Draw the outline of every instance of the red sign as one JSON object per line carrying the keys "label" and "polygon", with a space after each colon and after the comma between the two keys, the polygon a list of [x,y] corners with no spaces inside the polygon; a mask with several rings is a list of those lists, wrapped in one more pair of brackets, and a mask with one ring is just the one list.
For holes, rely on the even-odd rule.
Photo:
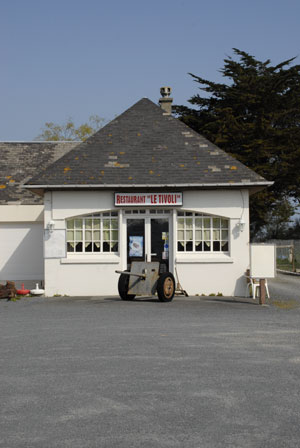
{"label": "red sign", "polygon": [[182,206],[182,193],[115,193],[115,206],[177,206]]}

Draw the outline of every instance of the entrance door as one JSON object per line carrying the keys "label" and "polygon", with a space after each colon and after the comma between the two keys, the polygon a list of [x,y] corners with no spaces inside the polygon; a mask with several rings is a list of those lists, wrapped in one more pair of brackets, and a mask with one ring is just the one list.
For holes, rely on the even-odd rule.
{"label": "entrance door", "polygon": [[166,268],[162,270],[166,272],[169,271],[169,218],[151,218],[150,220],[151,236],[151,261],[159,261]]}
{"label": "entrance door", "polygon": [[131,261],[160,261],[163,271],[169,271],[169,217],[154,217],[156,218],[139,216],[136,218],[127,218],[127,259],[128,269]]}

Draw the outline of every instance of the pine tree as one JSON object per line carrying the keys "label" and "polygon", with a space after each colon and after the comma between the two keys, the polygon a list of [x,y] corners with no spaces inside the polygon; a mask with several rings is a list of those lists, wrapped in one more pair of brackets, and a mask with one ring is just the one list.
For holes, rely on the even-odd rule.
{"label": "pine tree", "polygon": [[175,106],[174,111],[180,119],[246,165],[268,180],[275,181],[273,186],[251,197],[251,228],[252,236],[257,235],[267,225],[274,221],[287,221],[300,201],[300,65],[292,65],[295,58],[286,60],[273,67],[270,60],[259,61],[244,51],[233,49],[236,59],[229,57],[224,60],[224,67],[219,71],[230,81],[224,84],[212,82],[190,73],[205,95],[196,94],[188,101],[195,107]]}

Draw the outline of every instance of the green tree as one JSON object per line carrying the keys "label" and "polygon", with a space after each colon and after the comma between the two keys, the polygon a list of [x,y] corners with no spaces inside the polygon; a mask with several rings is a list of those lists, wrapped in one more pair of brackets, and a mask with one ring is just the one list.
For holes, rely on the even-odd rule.
{"label": "green tree", "polygon": [[285,233],[285,238],[283,239],[295,239],[299,240],[300,238],[300,218],[298,217],[297,217],[288,228],[286,232]]}
{"label": "green tree", "polygon": [[175,106],[174,111],[181,120],[249,167],[268,180],[274,181],[274,185],[252,196],[250,201],[251,225],[252,236],[257,236],[271,222],[281,223],[293,214],[292,202],[297,206],[300,200],[300,65],[293,65],[294,58],[286,60],[273,67],[270,60],[260,61],[243,51],[233,49],[235,58],[229,57],[224,60],[224,66],[220,71],[227,80],[227,83],[215,83],[190,73],[203,93],[195,95],[188,101],[195,107]]}
{"label": "green tree", "polygon": [[97,115],[93,115],[89,117],[88,122],[84,123],[77,127],[71,117],[64,123],[60,125],[56,123],[50,122],[46,122],[42,130],[41,134],[37,136],[36,140],[49,141],[83,141],[85,140],[101,128],[104,124],[105,120]]}

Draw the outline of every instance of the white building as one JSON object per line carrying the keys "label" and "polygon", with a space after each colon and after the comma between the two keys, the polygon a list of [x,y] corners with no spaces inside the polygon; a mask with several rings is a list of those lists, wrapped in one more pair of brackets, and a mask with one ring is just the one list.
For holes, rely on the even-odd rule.
{"label": "white building", "polygon": [[9,280],[16,281],[19,287],[23,281],[33,287],[35,281],[44,281],[43,241],[44,213],[43,198],[22,188],[22,185],[36,173],[65,154],[79,142],[0,142],[0,274],[0,283]]}
{"label": "white building", "polygon": [[[174,273],[176,268],[182,286],[190,294],[217,294],[243,296],[245,289],[244,273],[249,266],[249,195],[271,184],[179,121],[169,114],[171,98],[161,98],[161,108],[147,99],[141,100],[83,143],[65,149],[65,155],[58,158],[26,183],[27,194],[34,192],[44,197],[44,214],[43,231],[32,232],[32,237],[22,251],[18,242],[16,248],[25,260],[31,247],[39,247],[39,254],[35,260],[37,266],[33,269],[33,260],[20,264],[17,269],[8,270],[9,261],[2,261],[1,280],[25,280],[26,269],[32,270],[30,276],[44,276],[46,295],[63,294],[80,296],[117,294],[118,275],[114,271],[126,269],[132,260],[160,261],[162,266]],[[11,214],[11,231],[21,240],[21,231],[16,223],[16,209]],[[41,221],[42,206],[38,209],[27,209],[28,219]],[[44,274],[41,260],[42,232],[44,236]],[[26,214],[23,208],[19,221],[23,226]],[[0,228],[0,240],[7,238]],[[12,205],[6,204],[5,215]],[[13,278],[11,272],[18,277]]]}

